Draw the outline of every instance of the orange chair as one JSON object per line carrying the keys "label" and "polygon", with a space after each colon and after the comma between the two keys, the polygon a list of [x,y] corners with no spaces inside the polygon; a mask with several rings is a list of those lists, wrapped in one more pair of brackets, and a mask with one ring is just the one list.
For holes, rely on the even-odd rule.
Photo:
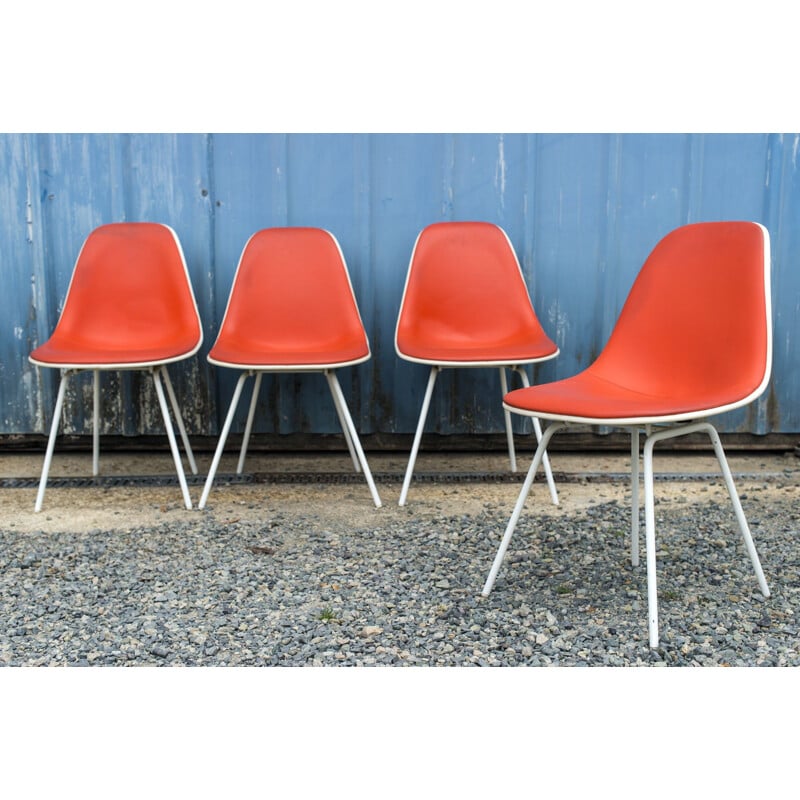
{"label": "orange chair", "polygon": [[708,434],[716,454],[761,591],[768,598],[769,591],[716,429],[705,418],[746,405],[760,396],[768,385],[771,369],[771,316],[769,232],[754,222],[711,222],[691,224],[675,230],[661,240],[641,269],[605,348],[593,364],[574,377],[508,393],[503,404],[510,412],[551,420],[536,452],[482,593],[486,596],[490,592],[547,444],[555,433],[573,424],[621,427],[630,430],[632,438],[632,523],[631,562],[636,567],[639,559],[639,432],[644,428],[645,440],[643,451],[650,647],[659,647],[653,476],[653,447],[659,441],[701,431]]}
{"label": "orange chair", "polygon": [[205,507],[244,384],[248,376],[256,376],[237,469],[242,471],[253,422],[262,375],[266,372],[322,372],[326,377],[355,469],[363,471],[376,507],[380,507],[381,502],[335,372],[338,368],[362,363],[371,357],[368,340],[359,313],[342,252],[335,237],[323,229],[298,227],[264,229],[254,234],[245,245],[235,275],[226,310],[217,339],[208,356],[210,363],[243,371],[238,380],[198,508]]}
{"label": "orange chair", "polygon": [[192,507],[161,381],[165,384],[192,471],[197,470],[166,365],[192,356],[200,347],[203,336],[198,312],[181,246],[174,231],[164,224],[139,222],[105,224],[90,233],[78,256],[61,315],[52,336],[28,356],[33,364],[62,370],[35,510],[41,509],[69,376],[85,370],[93,371],[93,476],[99,472],[99,371],[146,370],[152,375],[186,507]]}
{"label": "orange chair", "polygon": [[[524,365],[555,358],[559,351],[543,330],[534,312],[513,246],[501,227],[487,222],[440,222],[426,227],[418,236],[411,258],[396,328],[395,346],[398,356],[411,362],[432,365],[399,502],[401,506],[405,504],[436,378],[443,368],[494,367],[499,369],[502,395],[507,394],[506,368],[519,375],[524,386],[530,386]],[[510,413],[504,412],[511,471],[517,471]],[[553,503],[559,502],[546,452],[543,461]],[[533,418],[533,426],[538,439],[542,436],[539,421]]]}

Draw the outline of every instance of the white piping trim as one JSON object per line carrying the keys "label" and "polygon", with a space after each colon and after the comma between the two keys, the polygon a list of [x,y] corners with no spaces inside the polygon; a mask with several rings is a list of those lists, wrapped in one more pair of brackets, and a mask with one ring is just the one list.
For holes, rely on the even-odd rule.
{"label": "white piping trim", "polygon": [[342,362],[323,364],[278,365],[266,364],[245,364],[225,361],[214,359],[208,356],[208,361],[216,366],[228,367],[233,369],[248,370],[259,372],[316,372],[336,369],[359,364],[368,360],[371,356],[369,353],[363,357],[355,360]]}
{"label": "white piping trim", "polygon": [[453,368],[490,367],[509,367],[517,365],[534,364],[549,360],[558,356],[560,351],[557,349],[553,354],[533,359],[522,359],[498,361],[449,361],[429,360],[403,355],[398,352],[401,358],[407,361],[432,366],[437,366]]}

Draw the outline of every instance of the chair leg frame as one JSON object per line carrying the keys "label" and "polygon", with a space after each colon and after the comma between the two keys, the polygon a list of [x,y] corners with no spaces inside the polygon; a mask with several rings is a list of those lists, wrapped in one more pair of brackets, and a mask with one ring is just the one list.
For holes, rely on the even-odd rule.
{"label": "chair leg frame", "polygon": [[415,434],[398,504],[403,507],[406,503],[407,497],[421,440],[433,390],[436,380],[441,369],[441,367],[435,365],[430,369],[429,377]]}
{"label": "chair leg frame", "polygon": [[159,371],[163,379],[179,431],[185,451],[192,473],[196,475],[198,471],[196,463],[182,416],[166,365],[160,365]]}
{"label": "chair leg frame", "polygon": [[[255,380],[244,433],[241,446],[239,459],[236,470],[237,475],[243,473],[249,441],[251,436],[255,413],[263,375],[263,372],[255,372]],[[353,446],[350,435],[337,403],[336,409],[350,455],[353,461],[356,472],[361,472],[361,467]]]}
{"label": "chair leg frame", "polygon": [[[517,473],[517,465],[512,424],[510,411],[504,408],[504,418],[511,473]],[[499,367],[501,390],[501,399],[508,393],[508,386],[505,367]],[[516,372],[516,368],[512,366],[512,372]]]}
{"label": "chair leg frame", "polygon": [[[148,368],[153,377],[161,411],[175,464],[186,508],[191,509],[192,505],[164,394],[161,377],[164,381],[192,470],[196,475],[197,469],[171,382],[165,365]],[[70,377],[79,373],[81,369],[67,369],[62,371],[45,456],[42,473],[35,503],[35,512],[41,511],[58,430],[61,420],[67,383]],[[100,396],[100,370],[92,369],[93,391],[92,430],[92,475],[96,477],[99,473],[99,444],[100,422],[99,416]]]}
{"label": "chair leg frame", "polygon": [[100,394],[100,374],[99,370],[93,370],[93,424],[92,428],[93,436],[93,446],[92,475],[96,477],[99,473],[99,439],[100,425],[99,416]]}
{"label": "chair leg frame", "polygon": [[530,491],[537,471],[547,447],[554,434],[568,427],[565,423],[552,423],[546,429],[539,443],[511,516],[502,539],[489,574],[482,591],[482,596],[488,596],[494,585],[499,570],[528,495]]}
{"label": "chair leg frame", "polygon": [[254,384],[245,429],[243,436],[236,472],[238,474],[242,474],[244,467],[249,441],[251,434],[263,373],[256,371]]}
{"label": "chair leg frame", "polygon": [[35,512],[40,512],[42,508],[46,485],[52,460],[57,433],[60,423],[63,407],[66,388],[69,377],[76,372],[72,370],[64,370],[61,375],[54,412],[47,444],[40,482],[35,503]]}
{"label": "chair leg frame", "polygon": [[170,417],[169,408],[162,383],[161,368],[151,367],[150,372],[153,379],[167,434],[169,443],[177,473],[186,509],[191,510],[193,506],[189,492],[173,427]]}
{"label": "chair leg frame", "polygon": [[[331,381],[331,376],[338,385],[338,380],[333,372],[331,372],[328,381],[337,414],[347,447],[356,472],[362,472],[359,456],[356,450],[343,409],[336,392]],[[345,403],[344,408],[347,408]],[[341,388],[339,393],[341,394]]]}
{"label": "chair leg frame", "polygon": [[[403,507],[406,503],[409,490],[434,387],[438,375],[442,370],[442,366],[434,365],[431,369],[413,442],[398,504]],[[511,418],[511,413],[504,408],[504,418],[511,472],[517,472],[517,464]],[[558,495],[548,456],[545,451],[542,461],[553,505],[558,505]],[[530,383],[527,374],[521,365],[513,365],[509,368],[520,377],[524,387],[529,387]],[[508,385],[506,373],[506,367],[499,367],[502,398],[508,393]],[[542,430],[538,418],[532,418],[533,427],[538,443],[542,438]]]}
{"label": "chair leg frame", "polygon": [[337,411],[342,422],[342,426],[348,445],[351,449],[351,455],[354,448],[364,476],[367,483],[376,508],[382,507],[382,503],[378,493],[346,401],[339,382],[334,370],[326,370],[325,373]]}
{"label": "chair leg frame", "polygon": [[[251,431],[263,371],[249,370],[243,372],[238,379],[226,417],[198,506],[199,509],[204,509],[219,465],[246,379],[255,374],[255,380],[237,472],[241,473]],[[376,507],[381,507],[382,504],[348,408],[341,387],[333,370],[323,370],[329,387],[351,456],[366,479],[370,492]]]}
{"label": "chair leg frame", "polygon": [[635,567],[639,566],[639,527],[640,505],[639,434],[639,429],[634,427],[631,431],[631,565]]}
{"label": "chair leg frame", "polygon": [[204,509],[213,483],[230,429],[241,394],[244,384],[249,376],[254,375],[253,371],[243,371],[238,379],[228,411],[204,486],[198,506],[199,509]]}
{"label": "chair leg frame", "polygon": [[[744,544],[751,561],[763,597],[769,597],[770,593],[741,503],[716,429],[709,422],[694,422],[652,432],[647,431],[643,452],[644,487],[645,499],[645,530],[648,606],[648,635],[650,649],[657,649],[659,645],[655,532],[653,456],[654,445],[661,441],[697,432],[705,432],[711,440],[734,510]],[[487,596],[491,591],[547,445],[555,433],[569,426],[565,423],[554,422],[546,429],[537,449],[482,591],[482,596]],[[631,529],[631,561],[634,566],[638,565],[639,462],[639,428],[631,428],[631,470],[632,506]]]}

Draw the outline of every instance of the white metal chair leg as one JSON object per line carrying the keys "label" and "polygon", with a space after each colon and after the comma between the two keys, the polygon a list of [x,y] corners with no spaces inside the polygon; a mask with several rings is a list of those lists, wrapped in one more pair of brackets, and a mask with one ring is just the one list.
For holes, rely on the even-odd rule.
{"label": "white metal chair leg", "polygon": [[[559,502],[558,495],[548,455],[545,450],[542,459],[542,464],[553,504],[558,506]],[[520,377],[524,388],[530,387],[530,383],[526,370],[520,366],[516,366],[512,368]],[[532,417],[532,423],[537,440],[537,442],[541,442],[542,436],[542,430],[540,422],[538,418]]]}
{"label": "white metal chair leg", "polygon": [[345,419],[343,412],[336,394],[333,390],[329,380],[329,385],[337,414],[344,437],[356,472],[360,472],[361,468],[357,454],[355,450],[348,426]]}
{"label": "white metal chair leg", "polygon": [[246,455],[253,424],[258,397],[260,390],[263,372],[255,372],[255,379],[245,429],[241,446],[239,458],[236,471],[239,475],[243,472]]}
{"label": "white metal chair leg", "polygon": [[[504,417],[510,463],[510,468],[512,473],[517,472],[517,467],[511,418],[511,412],[504,408]],[[501,399],[508,393],[508,388],[505,367],[499,367],[501,387]]]}
{"label": "white metal chair leg", "polygon": [[165,394],[160,375],[157,369],[151,370],[166,430],[186,508],[190,510],[192,507],[192,503],[189,493],[185,475],[172,424]]}
{"label": "white metal chair leg", "polygon": [[435,364],[431,369],[419,419],[401,492],[398,505],[403,506],[405,505],[412,475],[420,444],[433,390],[437,376],[441,368]]}
{"label": "white metal chair leg", "polygon": [[639,474],[639,428],[631,428],[631,435],[631,544],[631,564],[636,568],[639,564],[639,501],[640,497]]}
{"label": "white metal chair leg", "polygon": [[99,385],[100,381],[99,370],[93,370],[93,448],[92,471],[93,476],[99,475],[99,402],[100,398]]}
{"label": "white metal chair leg", "polygon": [[743,509],[732,477],[731,472],[716,429],[710,424],[706,424],[705,428],[711,440],[733,505],[743,540],[756,575],[759,586],[764,597],[769,597],[770,593]]}
{"label": "white metal chair leg", "polygon": [[653,446],[662,437],[658,434],[654,434],[646,438],[643,454],[645,501],[645,527],[647,574],[649,647],[655,650],[659,645],[656,565],[655,532],[653,466]]}
{"label": "white metal chair leg", "polygon": [[564,423],[553,423],[546,429],[534,455],[533,460],[526,477],[492,566],[482,591],[482,596],[488,596],[492,589],[523,507],[532,486],[536,472],[546,450],[547,445],[555,433],[567,427]]}
{"label": "white metal chair leg", "polygon": [[653,475],[652,457],[653,447],[658,441],[701,431],[707,433],[711,440],[734,508],[741,534],[752,563],[763,596],[769,597],[770,593],[763,572],[730,470],[716,430],[709,422],[698,422],[660,431],[647,436],[644,449],[644,470],[647,564],[650,646],[655,649],[658,645],[658,623],[655,552],[655,533]]}
{"label": "white metal chair leg", "polygon": [[161,365],[160,370],[164,380],[172,408],[182,440],[189,464],[193,474],[197,474],[198,471],[195,459],[193,454],[177,400],[169,375],[166,365]]}
{"label": "white metal chair leg", "polygon": [[45,455],[42,473],[35,503],[35,512],[41,511],[49,470],[51,465],[55,442],[63,407],[66,385],[70,372],[66,371],[62,375],[60,380],[56,403]]}
{"label": "white metal chair leg", "polygon": [[325,370],[325,374],[335,402],[345,423],[345,427],[349,430],[350,438],[358,456],[364,476],[376,507],[381,507],[382,503],[379,496],[370,471],[367,461],[340,385],[334,372]]}
{"label": "white metal chair leg", "polygon": [[239,378],[233,396],[220,436],[219,440],[198,506],[199,510],[205,508],[208,497],[224,448],[245,381],[249,376],[250,372],[243,372]]}

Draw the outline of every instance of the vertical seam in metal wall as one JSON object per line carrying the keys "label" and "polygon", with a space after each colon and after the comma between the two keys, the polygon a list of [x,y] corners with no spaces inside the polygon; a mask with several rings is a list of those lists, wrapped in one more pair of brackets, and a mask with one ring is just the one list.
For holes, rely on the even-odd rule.
{"label": "vertical seam in metal wall", "polygon": [[[46,280],[47,272],[43,234],[43,219],[40,206],[38,210],[33,198],[41,197],[41,189],[39,177],[40,164],[39,153],[39,134],[25,134],[24,139],[24,147],[26,178],[26,210],[27,240],[31,246],[30,259],[30,268],[32,279],[32,295],[36,316],[37,346],[49,338],[51,326],[50,322],[51,314],[54,308],[51,288],[56,282]],[[38,390],[38,406],[36,410],[36,432],[45,433],[49,428],[55,403],[55,388],[60,376],[58,370],[47,369],[36,366]]]}
{"label": "vertical seam in metal wall", "polygon": [[686,224],[698,220],[699,211],[702,207],[705,151],[706,140],[704,134],[688,134],[685,176],[685,186],[684,195],[686,199],[683,217]]}
{"label": "vertical seam in metal wall", "polygon": [[[520,259],[524,276],[535,312],[541,318],[542,310],[537,302],[537,291],[538,287],[536,249],[537,244],[535,227],[536,211],[538,206],[537,185],[538,157],[537,159],[538,134],[526,134],[525,143],[523,172],[524,176],[523,199],[523,251]],[[538,366],[534,364],[531,368],[533,382],[536,383]],[[521,430],[519,423],[514,430]]]}
{"label": "vertical seam in metal wall", "polygon": [[[618,296],[620,289],[618,283],[620,255],[619,248],[620,237],[618,208],[622,177],[622,164],[623,134],[608,134],[607,139],[606,207],[604,237],[605,260],[597,267],[601,269],[603,302],[598,328],[598,338],[596,342],[596,349],[598,354],[604,347],[616,322],[619,309]],[[596,430],[602,434],[610,433],[611,428],[601,427]]]}
{"label": "vertical seam in metal wall", "polygon": [[[220,381],[211,376],[206,357],[215,339],[215,333],[219,328],[222,319],[217,317],[217,298],[219,294],[217,283],[219,272],[217,265],[217,232],[218,216],[216,212],[217,192],[215,149],[214,133],[205,133],[205,166],[208,183],[209,240],[206,247],[209,272],[207,284],[207,317],[204,321],[201,314],[201,324],[204,329],[204,342],[195,357],[206,362],[198,368],[207,370],[207,397],[204,406],[214,409],[214,414],[208,414],[210,433],[218,435],[221,428],[220,414],[225,412],[225,406],[222,401]],[[193,287],[196,297],[199,287]]]}
{"label": "vertical seam in metal wall", "polygon": [[[769,134],[766,138],[765,171],[763,214],[763,222],[769,233],[772,241],[780,241],[784,183],[783,178],[783,171],[785,155],[784,138],[782,134]],[[775,375],[774,370],[767,390],[753,405],[753,418],[749,428],[760,435],[772,431],[770,407],[773,403],[777,403],[775,388]],[[775,280],[776,273],[780,276],[780,270],[775,270],[775,256],[778,248],[771,248],[772,270],[771,288],[773,309],[779,281]],[[775,314],[773,310],[773,361],[775,352],[774,341]],[[777,410],[774,416],[779,419]]]}
{"label": "vertical seam in metal wall", "polygon": [[[134,434],[127,410],[131,405],[126,400],[124,372],[113,374],[104,374],[100,376],[101,387],[100,400],[101,404],[100,415],[100,433],[104,435],[112,426],[112,419],[116,419],[123,435]],[[107,172],[109,188],[110,222],[126,222],[124,187],[124,172],[120,153],[122,134],[112,134],[107,137],[107,153],[108,163]],[[113,392],[103,390],[114,381],[116,388]],[[113,404],[113,414],[107,414],[106,409]]]}
{"label": "vertical seam in metal wall", "polygon": [[457,134],[451,134],[444,137],[443,169],[442,174],[442,188],[443,194],[441,210],[443,219],[454,220],[454,183],[456,152],[456,140]]}
{"label": "vertical seam in metal wall", "polygon": [[109,144],[109,171],[111,210],[111,217],[114,222],[122,222],[127,221],[127,213],[123,161],[123,156],[121,152],[123,148],[122,138],[126,134],[111,134]]}
{"label": "vertical seam in metal wall", "polygon": [[605,224],[604,236],[605,242],[605,260],[602,265],[603,277],[603,309],[599,333],[600,339],[597,344],[598,351],[604,346],[615,324],[618,311],[617,293],[619,289],[616,279],[619,273],[620,252],[619,254],[618,206],[622,176],[622,137],[619,133],[608,136],[608,157]]}
{"label": "vertical seam in metal wall", "polygon": [[[290,433],[289,413],[284,413],[285,408],[291,410],[292,398],[292,389],[288,386],[295,376],[282,373],[277,373],[272,376],[272,390],[271,407],[273,411],[273,431],[278,434]],[[293,208],[291,187],[292,183],[291,178],[292,142],[293,138],[291,134],[285,134],[284,139],[284,160],[285,166],[286,226],[292,226],[295,222],[295,209]],[[301,225],[306,221],[300,219]]]}
{"label": "vertical seam in metal wall", "polygon": [[[357,172],[357,207],[358,253],[363,261],[357,263],[361,297],[356,292],[356,301],[366,329],[372,356],[369,361],[353,370],[353,381],[350,395],[353,399],[352,416],[359,432],[368,432],[372,426],[379,393],[379,377],[377,367],[380,361],[379,338],[373,330],[376,303],[375,280],[373,265],[373,253],[371,207],[371,148],[369,136],[360,133],[355,138]],[[352,283],[354,276],[349,259],[347,263]],[[371,412],[365,415],[364,408]],[[367,379],[371,372],[372,380]]]}
{"label": "vertical seam in metal wall", "polygon": [[[439,434],[442,430],[442,425],[458,428],[454,403],[458,392],[458,373],[462,370],[444,370],[437,382],[437,386],[431,401],[433,414],[429,412],[426,426],[430,432]],[[455,206],[455,183],[457,142],[458,134],[447,134],[443,139],[442,202],[442,219],[452,221],[456,219]]]}

